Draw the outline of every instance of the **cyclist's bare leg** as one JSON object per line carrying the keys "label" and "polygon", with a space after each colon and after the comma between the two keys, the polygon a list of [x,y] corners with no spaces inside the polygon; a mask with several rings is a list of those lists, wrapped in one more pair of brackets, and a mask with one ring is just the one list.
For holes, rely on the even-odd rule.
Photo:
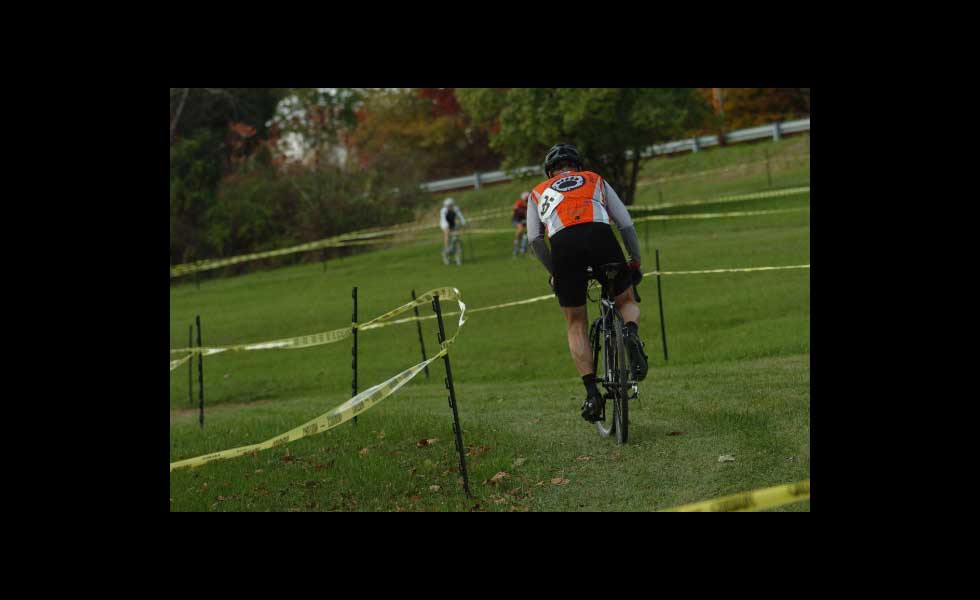
{"label": "cyclist's bare leg", "polygon": [[515,236],[513,242],[513,250],[512,255],[516,256],[520,250],[521,246],[521,235],[524,229],[524,224],[517,223],[515,230]]}
{"label": "cyclist's bare leg", "polygon": [[622,293],[615,297],[615,301],[616,307],[625,322],[629,322],[638,323],[640,315],[640,310],[634,299],[632,291],[632,285]]}
{"label": "cyclist's bare leg", "polygon": [[568,345],[575,365],[580,375],[587,375],[593,372],[593,358],[591,345],[588,338],[588,318],[586,305],[575,307],[561,307],[568,326]]}

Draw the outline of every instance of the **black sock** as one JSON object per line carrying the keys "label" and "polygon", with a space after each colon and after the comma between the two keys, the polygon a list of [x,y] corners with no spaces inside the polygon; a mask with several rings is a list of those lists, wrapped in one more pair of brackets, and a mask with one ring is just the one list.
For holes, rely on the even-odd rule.
{"label": "black sock", "polygon": [[589,395],[600,395],[598,389],[596,385],[596,377],[594,373],[591,373],[581,377]]}

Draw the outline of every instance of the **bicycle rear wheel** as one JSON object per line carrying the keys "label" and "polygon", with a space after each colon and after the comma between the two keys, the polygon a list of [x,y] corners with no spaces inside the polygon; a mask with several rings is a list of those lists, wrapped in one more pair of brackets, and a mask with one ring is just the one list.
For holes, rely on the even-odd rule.
{"label": "bicycle rear wheel", "polygon": [[621,317],[617,314],[613,318],[613,331],[610,337],[608,346],[603,353],[604,361],[608,361],[607,376],[609,380],[607,387],[607,408],[611,406],[611,415],[607,415],[607,421],[596,421],[598,433],[604,437],[614,435],[618,444],[625,444],[628,439],[629,426],[627,392],[628,378],[625,346],[623,336],[623,325]]}

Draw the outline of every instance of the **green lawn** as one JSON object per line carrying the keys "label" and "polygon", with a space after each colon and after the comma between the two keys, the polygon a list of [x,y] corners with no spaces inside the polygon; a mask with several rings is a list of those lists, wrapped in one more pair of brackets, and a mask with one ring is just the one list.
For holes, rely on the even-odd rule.
{"label": "green lawn", "polygon": [[[663,358],[654,278],[644,280],[641,329],[651,361],[651,375],[641,386],[641,402],[633,405],[630,443],[620,448],[577,416],[584,392],[568,353],[563,320],[555,300],[471,314],[451,353],[471,486],[476,498],[468,501],[460,489],[442,361],[357,420],[281,448],[171,473],[171,506],[173,511],[218,510],[439,510],[649,510],[809,478],[809,269],[769,272],[666,276],[662,278],[669,364]],[[474,255],[461,267],[445,267],[440,260],[441,235],[436,231],[403,244],[327,263],[299,265],[241,276],[174,283],[170,295],[171,348],[187,346],[188,325],[201,314],[204,346],[264,341],[350,326],[352,285],[358,287],[360,322],[410,300],[410,293],[448,285],[459,288],[469,309],[548,294],[545,272],[534,258],[511,259],[511,233],[468,236],[467,245]],[[266,440],[331,409],[350,396],[350,341],[302,350],[229,353],[205,358],[206,426],[197,425],[196,359],[193,406],[188,403],[187,365],[170,373],[171,461]],[[726,219],[662,221],[638,225],[646,271],[654,270],[653,249],[659,247],[663,271],[809,264],[809,210],[797,212]],[[358,381],[362,390],[421,360],[414,323],[360,332]],[[670,208],[667,213],[809,207],[809,193],[743,202]],[[712,185],[695,177],[670,202],[767,189],[764,172],[762,184],[733,179]],[[465,209],[508,208],[521,187],[509,184],[454,196]],[[803,174],[797,166],[781,172],[780,187],[809,184],[808,162]],[[427,352],[436,348],[435,322],[423,321]],[[749,150],[735,146],[687,156],[703,163],[709,155]],[[508,228],[508,214],[479,226]],[[809,511],[809,501],[774,510]],[[734,463],[718,463],[724,453],[736,456]],[[423,448],[416,443],[432,437],[439,441]],[[693,165],[688,172],[710,168],[709,163]],[[457,319],[446,318],[451,336]],[[772,147],[800,142],[792,137]]]}

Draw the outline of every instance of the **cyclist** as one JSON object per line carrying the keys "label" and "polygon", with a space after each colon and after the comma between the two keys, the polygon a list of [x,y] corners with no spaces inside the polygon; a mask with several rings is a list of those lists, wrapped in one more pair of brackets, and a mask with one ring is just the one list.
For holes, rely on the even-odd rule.
{"label": "cyclist", "polygon": [[516,226],[515,236],[513,244],[513,256],[515,257],[519,254],[525,254],[527,249],[527,236],[525,235],[527,219],[527,200],[530,194],[527,192],[523,192],[520,199],[516,200],[513,206],[512,224]]}
{"label": "cyclist", "polygon": [[443,207],[440,212],[440,226],[443,231],[444,239],[444,247],[442,253],[442,258],[445,265],[450,265],[450,254],[454,255],[456,264],[461,266],[462,245],[460,241],[459,232],[462,227],[466,225],[466,221],[461,211],[454,203],[453,198],[446,198],[443,203]]}
{"label": "cyclist", "polygon": [[[625,321],[624,336],[633,377],[640,382],[647,374],[647,358],[638,334],[639,309],[632,294],[632,286],[642,278],[638,238],[627,210],[613,188],[598,174],[584,169],[582,160],[575,146],[558,143],[547,152],[543,168],[548,179],[535,187],[530,196],[527,215],[527,235],[534,253],[551,275],[549,283],[556,295],[567,323],[567,337],[570,352],[587,392],[581,415],[588,422],[597,422],[603,411],[604,400],[597,387],[591,346],[588,340],[586,298],[588,280],[587,267],[591,266],[597,277],[599,265],[615,262],[627,263],[629,267],[619,273],[614,282],[615,305]],[[627,262],[610,226],[610,220],[618,227],[631,259]],[[545,240],[545,233],[550,240],[550,252]]]}

